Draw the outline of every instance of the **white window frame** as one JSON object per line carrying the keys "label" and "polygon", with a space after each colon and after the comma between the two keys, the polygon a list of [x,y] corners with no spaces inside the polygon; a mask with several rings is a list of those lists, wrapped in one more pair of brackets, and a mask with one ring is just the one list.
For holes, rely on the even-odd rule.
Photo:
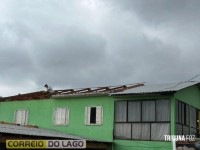
{"label": "white window frame", "polygon": [[[53,125],[58,126],[65,126],[69,124],[69,108],[67,107],[55,107],[53,110],[52,121]],[[66,121],[65,123],[56,123],[56,110],[58,109],[66,109],[66,113],[65,117]]]}
{"label": "white window frame", "polygon": [[[94,105],[96,106],[92,105],[94,106],[86,106],[85,109],[85,125],[102,125],[103,123],[103,106],[98,106]],[[100,119],[98,122],[96,117],[96,123],[90,123],[90,112],[91,108],[94,108],[92,107],[96,107],[96,110],[99,109],[101,110]],[[97,111],[96,114],[97,116]]]}
{"label": "white window frame", "polygon": [[[17,109],[14,114],[14,123],[17,124],[23,125],[27,125],[28,121],[28,117],[29,113],[28,109]],[[17,123],[16,116],[17,118],[17,112],[19,111],[25,111],[25,117],[23,118],[25,118],[24,123],[22,123],[22,119],[20,123]]]}

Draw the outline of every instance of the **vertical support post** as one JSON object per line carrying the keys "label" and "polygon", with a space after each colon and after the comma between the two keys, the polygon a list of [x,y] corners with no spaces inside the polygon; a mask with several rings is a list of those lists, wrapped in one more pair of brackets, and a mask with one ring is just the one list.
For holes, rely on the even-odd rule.
{"label": "vertical support post", "polygon": [[174,135],[175,135],[175,126],[176,122],[175,115],[176,117],[175,113],[176,115],[175,110],[176,112],[175,107],[175,98],[173,95],[170,99],[170,110],[171,108],[170,114],[171,112],[170,117],[170,121],[171,133],[169,134]]}
{"label": "vertical support post", "polygon": [[173,136],[172,135],[175,135],[176,130],[175,132],[176,119],[175,116],[176,118],[176,114],[175,110],[176,112],[175,107],[176,109],[175,104],[176,106],[175,100],[175,96],[174,95],[170,97],[170,124],[171,130],[170,134],[171,134],[171,138],[172,146],[173,150],[176,150],[176,142],[174,138],[172,138]]}

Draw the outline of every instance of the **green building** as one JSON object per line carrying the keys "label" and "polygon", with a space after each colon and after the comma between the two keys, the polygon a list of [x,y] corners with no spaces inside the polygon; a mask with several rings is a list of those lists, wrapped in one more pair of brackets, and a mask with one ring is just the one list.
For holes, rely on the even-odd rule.
{"label": "green building", "polygon": [[[56,90],[52,93],[48,93],[42,91],[38,92],[6,97],[0,99],[0,123],[12,123],[24,126],[34,126],[51,131],[55,131],[72,135],[87,139],[90,141],[95,141],[94,144],[100,144],[96,147],[86,147],[88,148],[99,149],[122,150],[172,150],[173,143],[169,141],[166,141],[166,135],[199,135],[198,114],[200,107],[200,83],[195,81],[188,81],[179,83],[159,84],[145,85],[141,83],[137,84],[110,87],[87,88],[79,89]],[[3,131],[0,131],[0,136],[4,135]]]}

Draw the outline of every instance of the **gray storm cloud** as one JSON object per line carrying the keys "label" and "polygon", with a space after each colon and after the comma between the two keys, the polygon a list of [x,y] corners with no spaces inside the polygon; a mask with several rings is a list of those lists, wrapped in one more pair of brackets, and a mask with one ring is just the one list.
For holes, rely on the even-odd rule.
{"label": "gray storm cloud", "polygon": [[163,82],[170,82],[187,80],[199,73],[200,55],[199,46],[200,36],[200,2],[196,0],[158,1],[149,0],[148,2],[143,0],[138,1],[134,0],[126,0],[122,1],[118,0],[98,0],[94,1],[90,0],[71,0],[67,1],[63,0],[36,0],[32,1],[22,0],[1,0],[0,9],[0,95],[5,96],[31,91],[42,90],[45,83],[49,84],[55,88],[68,88],[93,86],[114,85],[138,82],[158,83]]}

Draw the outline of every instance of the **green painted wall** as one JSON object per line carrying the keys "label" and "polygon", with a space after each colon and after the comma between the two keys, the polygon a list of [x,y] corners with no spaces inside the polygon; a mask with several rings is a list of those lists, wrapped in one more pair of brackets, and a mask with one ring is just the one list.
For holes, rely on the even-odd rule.
{"label": "green painted wall", "polygon": [[31,100],[27,101],[19,101],[5,102],[1,102],[0,105],[0,121],[10,122],[14,122],[14,114],[17,109],[28,109],[29,112],[28,113],[30,117],[28,117],[28,124],[34,125],[38,125],[40,127],[46,127],[50,128],[50,126],[52,123],[52,117],[51,113],[52,113],[53,104],[51,100]]}
{"label": "green painted wall", "polygon": [[172,143],[170,142],[165,142],[149,141],[135,141],[119,140],[114,140],[114,150],[172,150]]}
{"label": "green painted wall", "polygon": [[[33,124],[38,126],[42,128],[54,129],[55,130],[73,134],[91,138],[104,140],[105,141],[112,141],[113,137],[113,128],[114,104],[114,99],[111,97],[102,96],[104,97],[84,97],[80,98],[60,99],[37,100],[20,101],[4,102],[0,102],[0,121],[13,122],[14,120],[14,113],[16,109],[21,109],[28,108],[29,112],[28,124]],[[103,106],[103,124],[99,126],[93,125],[85,125],[85,107],[93,105]],[[69,108],[69,124],[65,126],[54,126],[52,120],[52,116],[54,107],[63,107],[65,106]]]}
{"label": "green painted wall", "polygon": [[194,85],[176,92],[174,96],[175,96],[175,98],[182,101],[195,107],[199,109],[200,109],[200,90],[198,86],[196,85]]}
{"label": "green painted wall", "polygon": [[[174,95],[174,98],[184,102],[190,105],[191,105],[196,108],[200,109],[200,88],[196,85],[194,85],[176,92]],[[198,126],[200,127],[200,123]],[[200,119],[200,114],[199,117]]]}

